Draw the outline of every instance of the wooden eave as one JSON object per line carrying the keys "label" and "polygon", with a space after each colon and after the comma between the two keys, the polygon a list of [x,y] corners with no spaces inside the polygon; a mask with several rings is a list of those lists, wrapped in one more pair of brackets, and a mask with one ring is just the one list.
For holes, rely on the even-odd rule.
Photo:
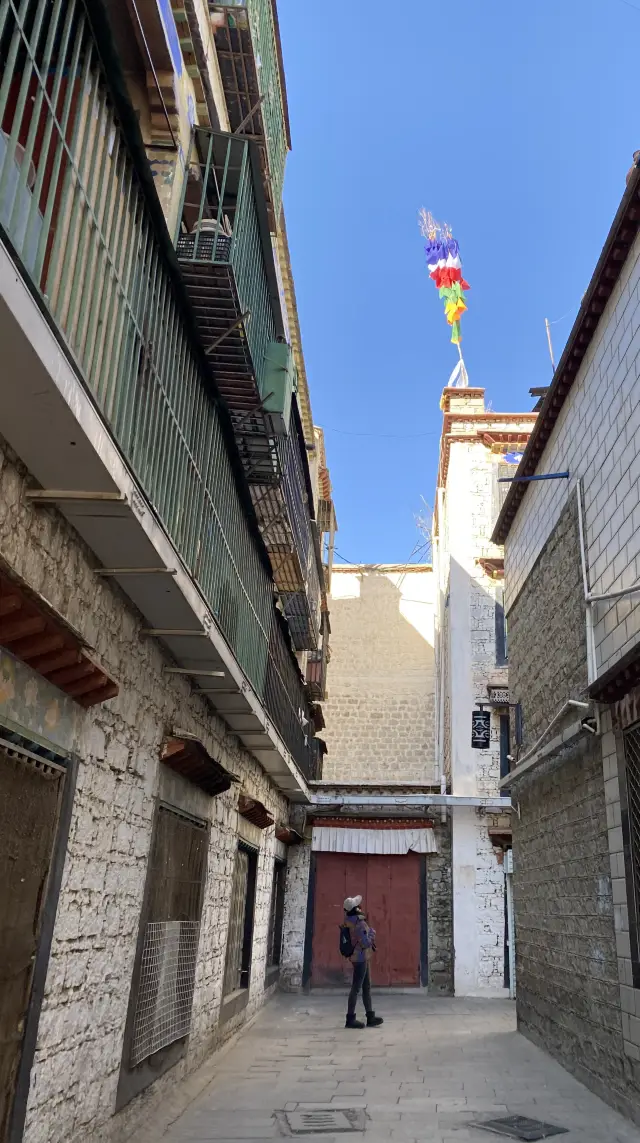
{"label": "wooden eave", "polygon": [[111,678],[79,634],[53,608],[44,598],[6,571],[0,573],[0,645],[86,709],[116,696],[119,690],[118,684]]}
{"label": "wooden eave", "polygon": [[197,739],[176,734],[166,738],[163,744],[160,757],[165,765],[213,797],[227,791],[237,779],[232,775],[215,759],[207,751],[202,743]]}

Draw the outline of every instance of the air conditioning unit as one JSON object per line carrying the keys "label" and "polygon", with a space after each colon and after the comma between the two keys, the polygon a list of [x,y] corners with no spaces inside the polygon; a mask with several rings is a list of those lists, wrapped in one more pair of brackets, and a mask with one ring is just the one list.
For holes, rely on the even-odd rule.
{"label": "air conditioning unit", "polygon": [[273,342],[267,346],[263,387],[263,408],[271,417],[274,434],[285,435],[289,432],[293,394],[297,386],[297,376],[291,348],[286,342]]}

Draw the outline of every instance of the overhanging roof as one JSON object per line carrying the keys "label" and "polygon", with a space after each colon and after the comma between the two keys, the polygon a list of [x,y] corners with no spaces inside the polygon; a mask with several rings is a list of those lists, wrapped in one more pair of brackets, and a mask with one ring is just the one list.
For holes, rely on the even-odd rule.
{"label": "overhanging roof", "polygon": [[[518,476],[529,476],[534,474],[561,410],[568,396],[596,330],[601,316],[614,289],[633,243],[637,235],[640,222],[640,167],[632,174],[576,318],[568,340],[530,437],[518,470]],[[517,482],[511,485],[496,524],[492,538],[494,543],[504,544],[529,484]]]}

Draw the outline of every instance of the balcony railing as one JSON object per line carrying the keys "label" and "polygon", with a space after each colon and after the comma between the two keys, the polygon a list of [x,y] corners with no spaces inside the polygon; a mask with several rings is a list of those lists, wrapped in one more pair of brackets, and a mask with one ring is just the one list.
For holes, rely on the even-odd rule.
{"label": "balcony railing", "polygon": [[251,488],[255,509],[272,565],[275,580],[289,625],[295,649],[302,650],[317,647],[320,598],[321,590],[317,564],[311,517],[311,491],[305,469],[306,462],[304,437],[298,411],[293,408],[289,434],[278,441],[278,449],[282,478],[280,484],[271,488],[255,484]]}
{"label": "balcony railing", "polygon": [[280,479],[276,437],[287,428],[286,415],[290,407],[293,372],[287,375],[289,387],[274,395],[272,379],[284,375],[276,366],[284,331],[273,250],[268,231],[263,193],[260,184],[255,146],[245,138],[196,127],[190,152],[177,251],[184,279],[196,317],[200,338],[214,368],[217,384],[230,409],[248,479],[268,483]]}
{"label": "balcony railing", "polygon": [[[240,666],[267,707],[301,769],[305,772],[304,690],[273,605],[273,584],[248,523],[225,432],[198,345],[192,336],[179,289],[176,283],[134,161],[116,115],[88,16],[82,0],[5,0],[0,5],[0,224],[118,446],[215,617]],[[254,216],[242,240],[236,236],[240,277],[256,308],[252,352],[271,335],[268,293],[260,267]]]}
{"label": "balcony railing", "polygon": [[268,208],[270,229],[275,234],[279,218],[286,158],[290,144],[285,85],[281,65],[279,39],[275,13],[275,0],[227,0],[224,4],[208,0],[231,129],[235,133],[240,127],[245,134],[257,141],[260,150],[261,168]]}

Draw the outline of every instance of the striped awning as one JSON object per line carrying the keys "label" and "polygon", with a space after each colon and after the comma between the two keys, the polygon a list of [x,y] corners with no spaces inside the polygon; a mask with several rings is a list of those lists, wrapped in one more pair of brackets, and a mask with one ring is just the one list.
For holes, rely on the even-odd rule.
{"label": "striped awning", "polygon": [[397,829],[374,829],[342,828],[330,826],[313,826],[312,849],[316,851],[389,855],[405,854],[411,851],[419,853],[437,853],[438,851],[433,829],[429,828]]}

